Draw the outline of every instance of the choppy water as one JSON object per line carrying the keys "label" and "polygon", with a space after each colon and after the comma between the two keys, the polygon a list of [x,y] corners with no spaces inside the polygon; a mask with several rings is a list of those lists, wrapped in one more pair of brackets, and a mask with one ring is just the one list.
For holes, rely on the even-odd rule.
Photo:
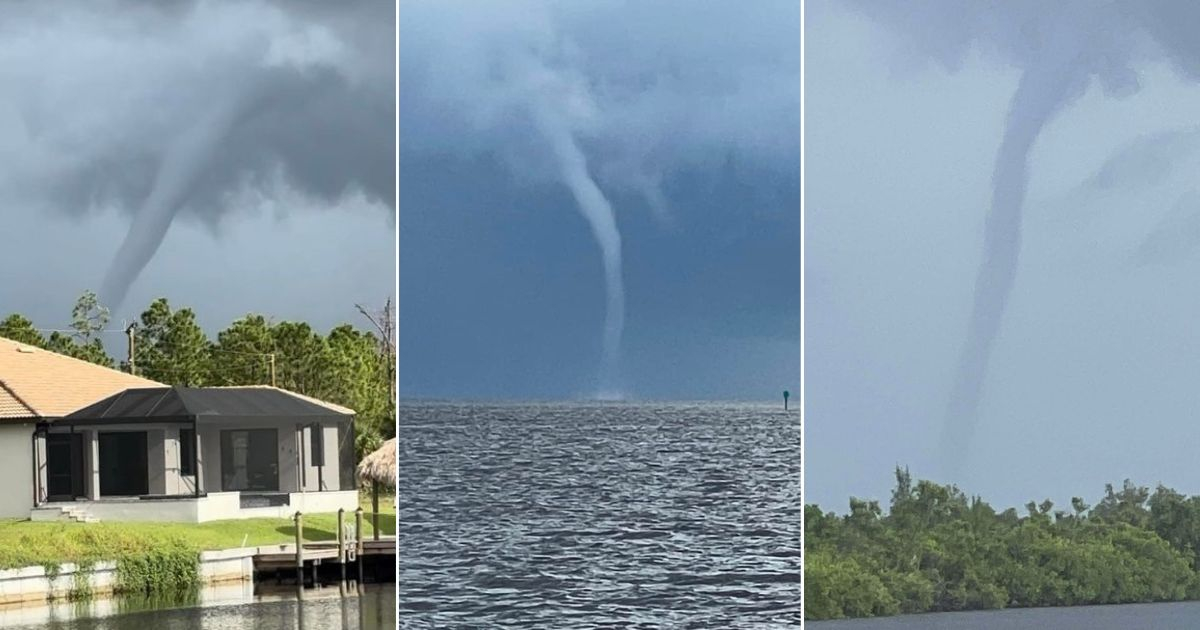
{"label": "choppy water", "polygon": [[1193,630],[1200,627],[1200,602],[1169,603],[1027,609],[912,615],[873,619],[846,620],[822,622],[807,622],[804,627],[814,630],[1041,630],[1045,629],[1066,630]]}
{"label": "choppy water", "polygon": [[504,627],[557,628],[636,627],[752,628],[795,627],[800,623],[801,496],[799,414],[770,406],[709,404],[622,405],[610,404],[464,405],[446,404],[402,404],[399,416],[399,592],[401,628]]}

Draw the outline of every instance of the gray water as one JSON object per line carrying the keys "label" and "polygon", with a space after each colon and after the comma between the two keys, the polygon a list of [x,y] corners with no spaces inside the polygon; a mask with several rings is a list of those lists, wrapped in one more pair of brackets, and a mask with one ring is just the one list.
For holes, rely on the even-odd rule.
{"label": "gray water", "polygon": [[1040,630],[1044,629],[1067,630],[1193,630],[1200,627],[1200,602],[1179,602],[1174,603],[1140,604],[1055,608],[1017,609],[990,611],[912,615],[873,619],[844,620],[806,623],[804,627],[814,630]]}
{"label": "gray water", "polygon": [[399,414],[399,628],[507,627],[558,628],[639,627],[707,628],[796,627],[800,622],[801,495],[799,413],[765,405],[697,404],[577,404],[475,405],[445,404],[402,404]]}
{"label": "gray water", "polygon": [[[157,606],[149,610],[135,610],[144,604],[110,600],[57,609],[49,618],[27,625],[5,626],[25,630],[41,629],[60,630],[240,630],[246,628],[258,630],[390,630],[396,627],[395,590],[393,585],[368,585],[361,595],[353,592],[344,597],[339,595],[337,587],[306,591],[303,600],[297,599],[293,590],[290,594],[263,596],[257,595],[244,601],[235,600],[180,607]],[[104,616],[94,616],[97,608],[105,609]]]}

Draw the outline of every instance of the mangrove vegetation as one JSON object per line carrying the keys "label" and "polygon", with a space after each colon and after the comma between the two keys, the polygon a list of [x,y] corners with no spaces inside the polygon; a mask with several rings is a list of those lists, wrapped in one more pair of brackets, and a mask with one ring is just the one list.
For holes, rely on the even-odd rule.
{"label": "mangrove vegetation", "polygon": [[1107,485],[1104,496],[1093,506],[1076,496],[1066,508],[1057,508],[1051,501],[1029,502],[1022,511],[1010,508],[999,512],[978,497],[969,497],[957,488],[922,480],[914,482],[906,469],[896,469],[896,485],[886,512],[878,501],[851,499],[848,513],[840,515],[809,504],[805,508],[805,617],[811,620],[964,610],[1170,601],[1200,598],[1200,496],[1186,496],[1161,485],[1152,491],[1126,480],[1119,490]]}

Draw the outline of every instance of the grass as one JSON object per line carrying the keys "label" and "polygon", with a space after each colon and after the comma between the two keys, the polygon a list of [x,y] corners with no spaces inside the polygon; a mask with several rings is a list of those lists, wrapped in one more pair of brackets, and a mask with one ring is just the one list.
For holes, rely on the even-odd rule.
{"label": "grass", "polygon": [[[198,551],[295,542],[295,528],[291,519],[257,518],[199,523],[136,523],[102,522],[89,524],[0,519],[0,569],[112,560],[139,555],[153,549],[182,547]],[[305,541],[337,540],[337,513],[305,514],[303,533]],[[392,496],[380,495],[380,534],[395,534],[396,522]],[[373,535],[370,514],[370,495],[359,496],[364,512],[364,535]],[[347,521],[353,524],[353,512],[346,514]]]}

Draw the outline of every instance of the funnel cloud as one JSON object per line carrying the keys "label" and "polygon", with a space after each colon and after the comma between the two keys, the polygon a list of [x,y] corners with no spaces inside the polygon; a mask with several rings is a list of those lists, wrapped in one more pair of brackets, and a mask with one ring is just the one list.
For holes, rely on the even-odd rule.
{"label": "funnel cloud", "polygon": [[[635,398],[670,395],[709,399],[725,396],[777,400],[782,389],[797,389],[799,215],[800,14],[797,2],[766,0],[747,12],[731,4],[670,1],[653,3],[553,2],[538,0],[469,4],[416,0],[400,3],[400,144],[401,244],[400,354],[418,368],[400,371],[402,393],[462,397],[462,383],[471,383],[469,395],[502,397]],[[462,335],[439,332],[449,317]]]}
{"label": "funnel cloud", "polygon": [[0,125],[12,121],[0,158],[22,155],[0,178],[0,194],[35,211],[83,219],[116,213],[129,218],[129,229],[114,251],[101,285],[100,301],[118,310],[143,271],[158,256],[169,255],[160,245],[180,220],[201,224],[219,238],[224,225],[248,219],[268,204],[282,215],[295,206],[337,208],[376,206],[382,227],[394,222],[394,3],[372,0],[341,2],[335,10],[323,3],[264,0],[213,1],[203,0],[164,4],[110,0],[93,3],[15,3],[0,9],[0,77],[12,99],[12,112],[0,111]]}
{"label": "funnel cloud", "polygon": [[101,286],[101,298],[113,308],[121,307],[130,286],[157,251],[182,204],[187,200],[200,173],[214,158],[214,153],[230,132],[239,115],[240,106],[236,97],[215,104],[212,112],[196,121],[191,127],[179,135],[163,155],[151,189],[140,209],[133,217],[129,231],[117,252]]}
{"label": "funnel cloud", "polygon": [[1174,441],[1194,439],[1189,419],[1198,403],[1185,380],[1197,369],[1190,322],[1200,307],[1186,286],[1198,271],[1196,198],[1189,174],[1197,169],[1196,112],[1200,110],[1200,46],[1190,28],[1200,17],[1200,7],[1188,2],[893,2],[877,0],[849,3],[809,2],[808,276],[809,477],[814,499],[837,507],[849,496],[884,498],[893,465],[910,465],[915,475],[961,485],[1010,506],[1033,499],[1079,497],[1125,477],[1185,486],[1200,479],[1184,468]]}
{"label": "funnel cloud", "polygon": [[624,293],[621,254],[621,237],[612,207],[589,173],[584,155],[568,132],[547,116],[539,116],[547,136],[554,148],[554,153],[559,161],[564,181],[571,190],[582,215],[588,223],[601,252],[604,269],[606,299],[599,395],[619,393],[619,365],[621,338],[624,326]]}

